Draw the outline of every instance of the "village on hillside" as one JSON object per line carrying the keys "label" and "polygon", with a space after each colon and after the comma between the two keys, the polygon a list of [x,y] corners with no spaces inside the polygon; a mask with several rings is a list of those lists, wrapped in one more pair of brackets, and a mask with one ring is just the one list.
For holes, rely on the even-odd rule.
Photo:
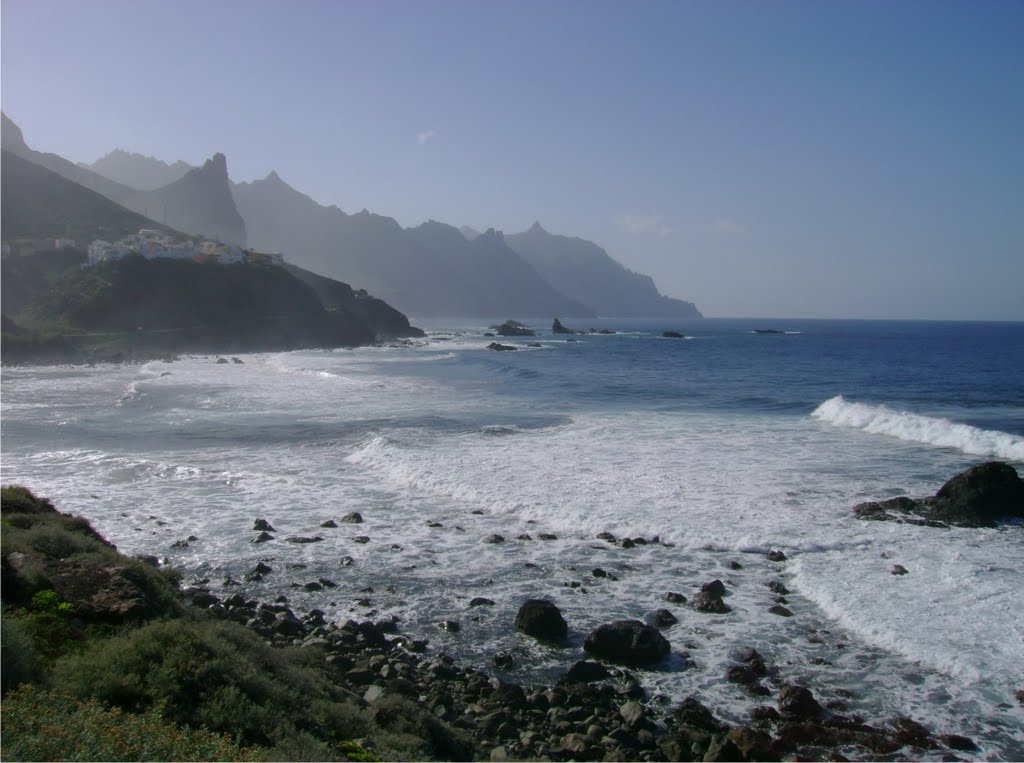
{"label": "village on hillside", "polygon": [[[190,239],[179,240],[157,229],[140,229],[137,233],[126,236],[113,243],[103,240],[94,240],[88,246],[88,265],[94,266],[102,263],[115,261],[131,255],[140,255],[147,259],[182,259],[208,264],[247,264],[277,266],[284,266],[283,254],[277,253],[264,253],[216,241],[206,240],[198,242]],[[78,249],[77,241],[69,238],[50,239],[26,239],[3,244],[2,253],[7,256],[13,253],[23,255],[41,251]]]}

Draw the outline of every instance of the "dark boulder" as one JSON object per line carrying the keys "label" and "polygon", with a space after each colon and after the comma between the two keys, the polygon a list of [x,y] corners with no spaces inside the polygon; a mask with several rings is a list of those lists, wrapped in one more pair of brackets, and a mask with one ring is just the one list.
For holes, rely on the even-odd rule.
{"label": "dark boulder", "polygon": [[359,512],[350,512],[343,517],[340,521],[344,523],[358,524],[364,522],[363,518]]}
{"label": "dark boulder", "polygon": [[564,677],[564,681],[568,683],[587,683],[605,679],[610,675],[608,670],[603,664],[593,661],[582,660],[576,662],[568,671]]}
{"label": "dark boulder", "polygon": [[810,690],[802,686],[786,685],[780,690],[778,701],[780,711],[785,715],[807,718],[817,718],[823,713],[823,709],[814,697]]}
{"label": "dark boulder", "polygon": [[519,348],[509,345],[505,345],[495,342],[493,342],[487,346],[487,349],[498,351],[514,351]]}
{"label": "dark boulder", "polygon": [[553,641],[564,639],[568,631],[568,627],[566,622],[557,606],[550,601],[538,599],[529,599],[521,606],[517,614],[515,622],[516,630],[539,639]]}
{"label": "dark boulder", "polygon": [[320,536],[291,536],[286,538],[286,542],[298,544],[305,544],[319,542],[324,539]]}
{"label": "dark boulder", "polygon": [[666,628],[678,623],[678,619],[669,609],[660,608],[649,614],[647,618],[648,622],[655,627],[660,628]]}
{"label": "dark boulder", "polygon": [[730,607],[724,603],[721,596],[717,596],[708,591],[703,591],[693,600],[692,607],[697,611],[712,614],[725,614],[732,611]]}
{"label": "dark boulder", "polygon": [[703,584],[701,590],[703,593],[707,593],[713,596],[721,598],[725,595],[726,589],[724,584],[720,579],[716,579],[708,583]]}
{"label": "dark boulder", "polygon": [[492,544],[499,544],[504,542],[505,538],[500,534],[494,533],[485,538],[484,542]]}
{"label": "dark boulder", "polygon": [[671,330],[667,330],[662,333],[662,338],[670,338],[681,339],[686,338],[684,334]]}
{"label": "dark boulder", "polygon": [[256,537],[252,539],[251,543],[261,543],[269,541],[274,540],[274,536],[268,532],[264,531],[259,533]]}
{"label": "dark boulder", "polygon": [[485,606],[491,606],[496,605],[494,601],[488,598],[484,597],[475,597],[470,601],[469,605],[470,607]]}
{"label": "dark boulder", "polygon": [[636,620],[621,620],[599,626],[584,641],[584,650],[611,661],[629,665],[652,665],[664,659],[670,651],[670,644],[657,629]]}
{"label": "dark boulder", "polygon": [[1024,482],[1013,467],[1003,462],[988,462],[973,467],[953,477],[939,489],[929,510],[930,517],[953,523],[988,525],[1003,519],[1024,519]]}
{"label": "dark boulder", "polygon": [[262,532],[274,532],[276,531],[272,525],[268,521],[264,519],[258,519],[254,522],[253,531]]}

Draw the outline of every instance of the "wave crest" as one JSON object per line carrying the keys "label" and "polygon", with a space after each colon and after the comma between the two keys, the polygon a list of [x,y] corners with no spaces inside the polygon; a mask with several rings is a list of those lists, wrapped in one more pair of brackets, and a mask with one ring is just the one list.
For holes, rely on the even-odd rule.
{"label": "wave crest", "polygon": [[872,405],[847,401],[840,395],[823,402],[812,412],[810,416],[838,426],[860,429],[868,433],[887,435],[906,441],[959,449],[966,454],[1024,462],[1024,438],[1003,432],[982,429],[943,418],[930,417],[891,409],[883,405]]}

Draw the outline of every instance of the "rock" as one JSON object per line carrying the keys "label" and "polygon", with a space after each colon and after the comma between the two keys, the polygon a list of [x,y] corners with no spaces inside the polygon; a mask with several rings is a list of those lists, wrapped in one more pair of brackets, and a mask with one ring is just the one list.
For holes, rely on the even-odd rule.
{"label": "rock", "polygon": [[563,326],[558,318],[554,318],[552,326],[552,333],[558,335],[571,335],[585,332],[583,332],[568,328]]}
{"label": "rock", "polygon": [[934,496],[916,500],[905,496],[882,501],[861,503],[853,507],[853,512],[860,519],[897,521],[926,526],[945,527],[952,525],[967,527],[994,526],[999,520],[1024,519],[1024,482],[1010,464],[994,461],[977,465],[955,476],[944,484]]}
{"label": "rock", "polygon": [[253,531],[262,532],[277,532],[274,528],[267,520],[263,519],[258,519],[254,522]]}
{"label": "rock", "polygon": [[900,576],[908,574],[908,570],[901,565],[897,564],[892,566],[891,571],[892,575]]}
{"label": "rock", "polygon": [[557,641],[565,638],[568,631],[568,626],[557,606],[550,601],[538,599],[529,599],[521,606],[516,616],[515,625],[517,630],[533,637],[544,640]]}
{"label": "rock", "polygon": [[645,720],[645,713],[643,705],[636,701],[628,701],[619,708],[619,714],[625,723],[632,729],[636,729],[642,726]]}
{"label": "rock", "polygon": [[367,544],[371,540],[369,536],[362,535],[360,536],[356,536],[352,538],[352,542],[359,544]]}
{"label": "rock", "polygon": [[496,604],[493,600],[483,597],[475,597],[470,601],[469,605],[470,607],[485,606],[492,606]]}
{"label": "rock", "polygon": [[713,596],[720,598],[724,596],[726,592],[726,588],[723,582],[718,579],[716,579],[708,583],[702,585],[701,590],[703,593],[707,593]]}
{"label": "rock", "polygon": [[374,704],[386,695],[387,691],[384,687],[377,685],[372,685],[368,687],[363,696],[363,700],[368,704]]}
{"label": "rock", "polygon": [[794,685],[784,685],[779,693],[778,702],[780,711],[785,715],[794,716],[802,718],[817,718],[823,713],[823,709],[807,688]]}
{"label": "rock", "polygon": [[493,342],[487,346],[487,349],[498,351],[515,351],[519,348],[513,346],[500,344],[496,342]]}
{"label": "rock", "polygon": [[557,540],[557,535],[550,533],[539,533],[538,538],[543,541],[548,541]]}
{"label": "rock", "polygon": [[488,543],[492,544],[503,543],[506,539],[501,535],[496,533],[489,535],[486,539],[485,537],[484,543]]}
{"label": "rock", "polygon": [[668,609],[657,609],[648,616],[648,622],[652,625],[658,628],[665,628],[678,623],[678,619]]}
{"label": "rock", "polygon": [[673,711],[673,716],[681,726],[693,730],[713,734],[724,732],[728,728],[716,719],[709,709],[693,697],[688,697],[677,707]]}
{"label": "rock", "polygon": [[614,662],[630,665],[652,665],[664,659],[670,651],[670,644],[657,629],[636,620],[620,620],[607,624],[601,625],[587,636],[584,642],[584,650]]}
{"label": "rock", "polygon": [[536,336],[536,332],[530,329],[517,321],[509,320],[496,327],[493,327],[495,332],[500,336],[507,337],[529,337]]}
{"label": "rock", "polygon": [[514,664],[514,660],[512,656],[506,653],[500,653],[495,655],[492,659],[493,662],[496,667],[503,670],[508,670],[512,668]]}
{"label": "rock", "polygon": [[599,662],[582,660],[573,664],[564,677],[564,681],[571,683],[589,683],[607,678],[610,674],[606,667]]}
{"label": "rock", "polygon": [[305,544],[319,542],[324,539],[320,536],[290,536],[285,539],[286,542],[300,544]]}
{"label": "rock", "polygon": [[229,362],[226,358],[220,357],[216,359],[216,364],[228,364]]}
{"label": "rock", "polygon": [[663,331],[661,336],[664,338],[670,338],[681,339],[686,338],[684,334],[671,330]]}
{"label": "rock", "polygon": [[937,492],[929,513],[932,517],[953,523],[988,525],[1003,519],[1024,519],[1024,482],[1013,467],[1006,463],[993,461],[974,466],[950,479]]}
{"label": "rock", "polygon": [[779,604],[776,604],[769,608],[768,612],[779,616],[786,617],[790,617],[794,614],[791,610],[786,607]]}
{"label": "rock", "polygon": [[940,734],[938,738],[940,742],[950,749],[954,749],[962,751],[972,752],[978,749],[975,743],[969,738],[961,735],[953,734]]}
{"label": "rock", "polygon": [[727,735],[729,741],[733,743],[740,753],[739,760],[758,761],[767,761],[780,759],[779,753],[775,748],[771,737],[765,733],[747,726],[742,726],[730,730]]}
{"label": "rock", "polygon": [[269,541],[274,540],[274,536],[269,533],[264,531],[259,533],[256,537],[252,539],[251,543],[261,543]]}
{"label": "rock", "polygon": [[311,581],[304,584],[303,588],[309,592],[313,592],[322,590],[323,586],[319,582],[315,581]]}
{"label": "rock", "polygon": [[671,603],[686,603],[687,600],[685,596],[679,593],[675,592],[668,592],[664,594],[663,598],[667,601]]}
{"label": "rock", "polygon": [[231,358],[231,362],[235,364],[244,364],[244,361],[237,357],[232,356],[234,357]]}
{"label": "rock", "polygon": [[731,739],[726,735],[716,735],[711,741],[702,759],[706,763],[716,763],[730,761],[738,761],[744,759],[741,751]]}
{"label": "rock", "polygon": [[328,520],[320,524],[320,528],[326,528],[330,529],[337,528],[338,524],[333,520]]}
{"label": "rock", "polygon": [[715,596],[708,592],[701,592],[694,600],[692,604],[693,609],[697,611],[714,614],[725,614],[732,611],[730,607],[726,605],[720,596]]}
{"label": "rock", "polygon": [[452,620],[443,620],[439,625],[440,628],[446,631],[451,633],[455,633],[460,632],[461,628],[460,624],[456,621]]}
{"label": "rock", "polygon": [[363,518],[359,512],[348,512],[340,521],[344,523],[357,524],[363,523]]}
{"label": "rock", "polygon": [[778,594],[783,596],[789,594],[790,590],[782,583],[779,581],[771,581],[766,584],[769,589]]}
{"label": "rock", "polygon": [[784,552],[778,549],[772,549],[767,555],[768,561],[775,562],[783,562],[787,560],[787,558]]}
{"label": "rock", "polygon": [[172,548],[181,549],[188,548],[190,543],[186,540],[182,539],[183,540],[178,540],[172,543],[170,547]]}

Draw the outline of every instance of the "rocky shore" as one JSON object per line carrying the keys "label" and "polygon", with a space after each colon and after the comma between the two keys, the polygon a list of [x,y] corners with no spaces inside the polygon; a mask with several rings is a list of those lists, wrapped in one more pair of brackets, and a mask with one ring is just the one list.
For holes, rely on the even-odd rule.
{"label": "rocky shore", "polygon": [[[576,661],[554,685],[527,686],[493,677],[483,671],[458,665],[448,654],[434,652],[427,641],[403,637],[395,620],[328,623],[319,609],[297,616],[283,596],[273,603],[257,602],[238,592],[222,599],[205,589],[188,589],[184,594],[193,606],[244,625],[277,646],[296,646],[316,653],[340,671],[342,686],[370,709],[388,695],[407,697],[430,710],[436,717],[470,734],[483,757],[496,761],[521,759],[663,761],[856,760],[964,760],[977,749],[972,739],[952,734],[934,734],[911,718],[895,717],[886,725],[868,725],[860,718],[821,706],[810,687],[786,683],[779,671],[751,647],[734,652],[728,679],[747,687],[752,696],[764,697],[745,724],[731,725],[722,721],[695,696],[674,705],[666,696],[648,694],[634,669],[660,661],[668,652],[668,643],[654,627],[635,621],[618,621],[601,626],[588,637],[586,649],[601,659]],[[564,637],[566,624],[556,606],[544,600],[527,600],[521,608],[514,627],[534,637],[551,640]],[[499,653],[493,660],[499,666],[512,658]]]}
{"label": "rocky shore", "polygon": [[[269,646],[301,655],[324,668],[334,688],[369,718],[386,721],[396,702],[409,702],[444,728],[472,741],[472,750],[441,755],[492,760],[892,760],[967,760],[980,752],[975,740],[899,716],[869,722],[849,710],[838,691],[810,685],[789,664],[774,664],[750,645],[729,651],[725,679],[750,697],[747,718],[726,720],[700,696],[670,697],[651,689],[648,670],[663,669],[667,661],[687,658],[665,638],[677,618],[668,608],[652,611],[646,621],[612,618],[588,632],[582,644],[586,659],[568,659],[557,677],[546,682],[508,680],[518,658],[506,652],[490,655],[494,669],[462,664],[430,641],[404,633],[399,618],[329,621],[323,609],[304,610],[284,595],[262,602],[234,580],[228,594],[198,582],[169,597],[154,578],[159,560],[109,556],[116,552],[82,520],[61,515],[49,504],[5,487],[4,522],[27,533],[23,541],[7,531],[3,561],[4,603],[27,603],[41,579],[82,623],[137,623],[188,615],[240,626]],[[950,480],[935,500],[956,508],[959,516],[990,524],[1019,516],[1021,481],[1011,466],[994,463],[980,465]],[[524,598],[506,627],[520,638],[561,645],[573,629],[558,606],[545,598]],[[689,596],[670,591],[662,596],[667,604],[710,615],[729,614],[733,583],[714,578]],[[42,548],[40,516],[102,545],[107,556],[102,563],[66,552],[74,543],[49,538]],[[793,615],[781,575],[765,582],[764,602],[782,619]],[[594,541],[624,549],[659,541],[600,534]],[[275,531],[267,520],[256,520],[254,542],[268,542]],[[254,584],[274,570],[262,561],[244,577]],[[781,571],[788,562],[785,553],[773,549],[764,560]],[[305,584],[306,592],[337,586],[324,578]],[[292,543],[315,543],[319,536],[294,535],[282,539]],[[492,607],[495,602],[480,596],[469,602],[470,609]],[[611,572],[594,567],[594,581],[615,580]],[[345,525],[362,524],[363,518],[354,512],[338,520]],[[445,620],[439,626],[450,633],[461,629],[458,620]],[[484,542],[501,544],[505,538],[494,534]],[[856,516],[876,518],[861,505]],[[359,740],[372,753],[372,742]],[[1024,691],[1014,699],[1024,705]]]}

